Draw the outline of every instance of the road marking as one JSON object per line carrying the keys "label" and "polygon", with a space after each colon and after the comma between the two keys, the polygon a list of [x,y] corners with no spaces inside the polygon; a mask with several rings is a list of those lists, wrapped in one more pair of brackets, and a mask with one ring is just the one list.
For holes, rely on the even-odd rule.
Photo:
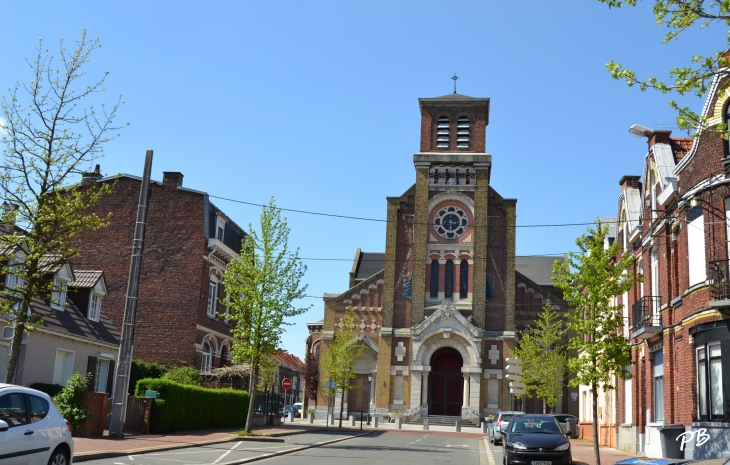
{"label": "road marking", "polygon": [[487,439],[483,439],[486,450],[486,455],[487,453],[488,460],[491,465],[497,465],[497,464],[494,458],[490,447]]}
{"label": "road marking", "polygon": [[239,441],[231,448],[222,455],[216,460],[213,463],[212,461],[213,465],[214,465],[218,463],[229,454],[239,446],[244,441]]}
{"label": "road marking", "polygon": [[467,445],[446,445],[447,448],[456,447],[470,447]]}
{"label": "road marking", "polygon": [[133,461],[135,460],[133,456],[131,455],[128,456],[129,460]]}
{"label": "road marking", "polygon": [[409,446],[410,446],[414,444],[427,437],[427,435],[424,435],[424,436],[406,445]]}

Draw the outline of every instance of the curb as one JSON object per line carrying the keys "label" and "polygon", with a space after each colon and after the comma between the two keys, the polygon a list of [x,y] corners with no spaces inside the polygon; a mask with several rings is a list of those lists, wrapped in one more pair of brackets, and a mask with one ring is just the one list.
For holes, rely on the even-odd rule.
{"label": "curb", "polygon": [[221,463],[217,465],[239,465],[243,464],[285,455],[305,450],[336,443],[364,436],[371,434],[371,432],[368,432],[344,438],[321,442],[309,445],[278,452],[264,454],[259,456],[233,461]]}

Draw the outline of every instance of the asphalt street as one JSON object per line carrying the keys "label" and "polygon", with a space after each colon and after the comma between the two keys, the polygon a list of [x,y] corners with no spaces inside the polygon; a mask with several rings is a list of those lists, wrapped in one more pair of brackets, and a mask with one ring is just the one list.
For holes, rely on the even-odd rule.
{"label": "asphalt street", "polygon": [[[307,465],[378,464],[399,464],[417,463],[421,465],[454,463],[469,465],[480,465],[479,440],[423,434],[410,434],[387,432],[372,432],[366,436],[356,437],[361,431],[346,432],[323,432],[303,434],[284,438],[285,443],[252,442],[234,441],[218,444],[90,461],[84,465],[179,465],[184,464],[207,465],[227,465],[254,458],[262,459],[256,463],[271,465],[302,463]],[[311,448],[273,457],[266,456],[296,449],[302,446],[317,446]],[[339,439],[347,439],[333,444],[320,445],[320,443]]]}
{"label": "asphalt street", "polygon": [[488,440],[484,442],[488,445],[490,450],[491,455],[490,457],[488,453],[490,465],[502,465],[503,461],[503,454],[502,443],[498,444],[499,445],[490,444]]}

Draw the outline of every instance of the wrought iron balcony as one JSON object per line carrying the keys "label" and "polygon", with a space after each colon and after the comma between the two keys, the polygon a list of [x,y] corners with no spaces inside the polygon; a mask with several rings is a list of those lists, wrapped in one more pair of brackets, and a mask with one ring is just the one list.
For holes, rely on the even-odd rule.
{"label": "wrought iron balcony", "polygon": [[661,306],[661,296],[646,296],[641,298],[632,305],[632,315],[631,338],[647,339],[662,331],[662,325],[659,310]]}
{"label": "wrought iron balcony", "polygon": [[730,307],[730,260],[720,260],[709,262],[710,274],[710,307]]}

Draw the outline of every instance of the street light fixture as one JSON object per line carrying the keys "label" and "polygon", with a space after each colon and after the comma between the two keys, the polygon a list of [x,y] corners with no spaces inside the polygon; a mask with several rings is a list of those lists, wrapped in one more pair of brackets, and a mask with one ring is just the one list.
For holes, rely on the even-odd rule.
{"label": "street light fixture", "polygon": [[367,421],[367,425],[370,425],[370,413],[371,393],[372,375],[370,375],[372,374],[368,375],[368,404]]}

